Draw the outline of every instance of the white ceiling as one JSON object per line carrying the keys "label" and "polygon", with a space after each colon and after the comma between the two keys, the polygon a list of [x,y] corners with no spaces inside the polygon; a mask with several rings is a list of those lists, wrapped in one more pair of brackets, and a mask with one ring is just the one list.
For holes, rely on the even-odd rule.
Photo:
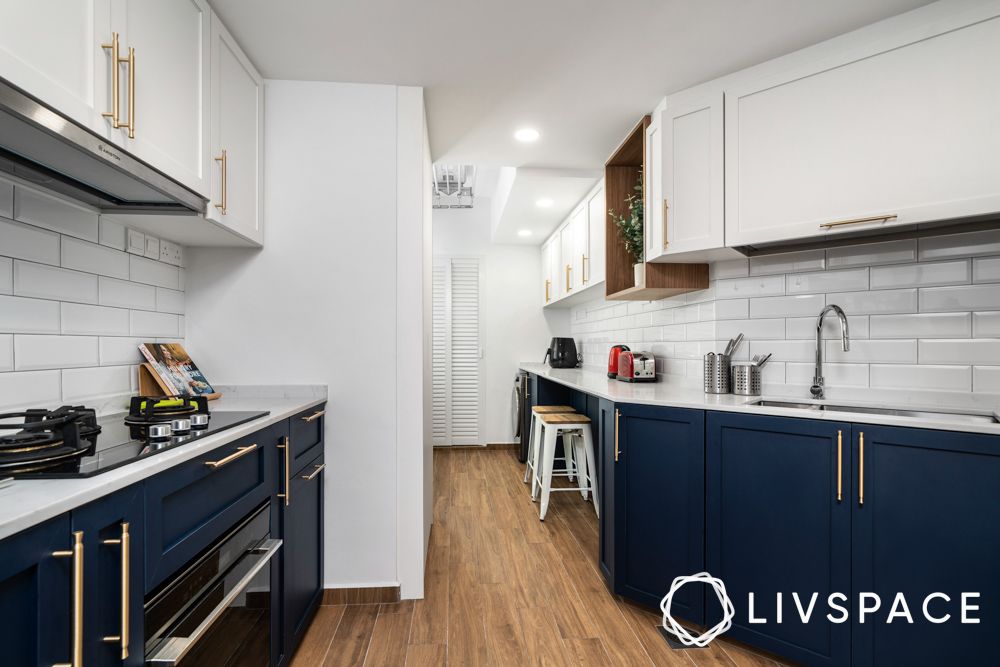
{"label": "white ceiling", "polygon": [[[518,168],[509,195],[497,220],[493,220],[492,243],[540,244],[572,211],[599,179],[601,174],[599,170],[573,170]],[[552,206],[545,208],[537,207],[537,201],[544,198],[552,199]],[[517,233],[521,230],[528,230],[532,232],[531,236],[521,238]]]}
{"label": "white ceiling", "polygon": [[[651,110],[663,95],[823,40],[923,4],[926,0],[503,0],[488,1],[428,0],[292,0],[211,0],[214,7],[265,77],[425,86],[433,160],[489,166],[597,168],[641,115]],[[535,126],[543,136],[531,147],[516,143],[510,135],[524,125]]]}

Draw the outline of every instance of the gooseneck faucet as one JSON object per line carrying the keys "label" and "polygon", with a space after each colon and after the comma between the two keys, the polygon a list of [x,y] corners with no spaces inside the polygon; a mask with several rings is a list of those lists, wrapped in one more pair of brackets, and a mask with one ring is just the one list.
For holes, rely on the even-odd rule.
{"label": "gooseneck faucet", "polygon": [[825,315],[831,311],[837,314],[840,321],[843,348],[845,352],[850,350],[850,342],[847,316],[839,306],[831,304],[826,306],[820,313],[817,321],[816,332],[815,370],[813,384],[810,389],[812,396],[817,399],[823,399],[825,394],[824,385],[824,379],[822,371],[823,355],[822,327]]}

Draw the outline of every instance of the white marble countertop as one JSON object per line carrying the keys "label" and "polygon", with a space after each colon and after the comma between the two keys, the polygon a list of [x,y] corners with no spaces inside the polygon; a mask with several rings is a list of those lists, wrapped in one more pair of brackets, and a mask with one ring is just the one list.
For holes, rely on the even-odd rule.
{"label": "white marble countertop", "polygon": [[10,485],[0,489],[0,540],[149,477],[254,432],[327,401],[326,387],[310,386],[305,387],[275,387],[269,390],[265,387],[224,387],[224,397],[209,404],[210,411],[270,411],[267,416],[239,425],[193,443],[181,446],[89,478],[69,479],[14,480]]}
{"label": "white marble countertop", "polygon": [[[824,420],[988,434],[1000,436],[1000,423],[971,422],[941,418],[912,417],[781,407],[765,407],[749,405],[762,399],[808,403],[812,401],[799,395],[793,396],[773,394],[751,397],[730,394],[722,395],[707,394],[698,388],[671,385],[660,378],[654,383],[629,383],[607,378],[606,373],[585,369],[555,369],[541,363],[522,363],[518,366],[523,370],[571,388],[615,402],[653,405]],[[837,399],[826,402],[885,408],[896,408],[928,411],[955,410],[937,405],[924,405],[908,401],[902,402],[875,401],[868,398],[863,401]],[[970,408],[969,413],[981,414],[990,411]]]}

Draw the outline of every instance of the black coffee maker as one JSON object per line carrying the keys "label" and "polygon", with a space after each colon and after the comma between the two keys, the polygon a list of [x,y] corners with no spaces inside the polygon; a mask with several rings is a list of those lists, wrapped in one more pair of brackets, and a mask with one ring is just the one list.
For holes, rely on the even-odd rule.
{"label": "black coffee maker", "polygon": [[579,359],[574,339],[569,337],[557,337],[552,339],[543,361],[547,359],[551,368],[574,368],[578,366],[580,360]]}

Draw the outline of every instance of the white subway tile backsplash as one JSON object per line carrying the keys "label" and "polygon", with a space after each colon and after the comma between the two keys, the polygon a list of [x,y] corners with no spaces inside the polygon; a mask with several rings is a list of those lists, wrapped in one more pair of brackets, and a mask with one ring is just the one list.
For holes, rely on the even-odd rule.
{"label": "white subway tile backsplash", "polygon": [[121,224],[102,215],[99,224],[99,243],[104,246],[110,247],[120,251],[125,251],[126,247],[126,228]]}
{"label": "white subway tile backsplash", "polygon": [[180,268],[143,257],[130,255],[130,277],[132,281],[173,289],[180,289]]}
{"label": "white subway tile backsplash", "polygon": [[973,370],[973,390],[978,393],[1000,394],[1000,366],[976,366]]}
{"label": "white subway tile backsplash", "polygon": [[[815,340],[817,317],[804,317],[800,318],[786,318],[786,340],[798,340],[802,339]],[[848,313],[848,319],[849,331],[851,339],[867,339],[869,335],[869,317],[861,315],[855,315]],[[824,318],[822,334],[822,339],[841,339],[841,334],[839,321],[837,317],[828,316]]]}
{"label": "white subway tile backsplash", "polygon": [[673,324],[675,320],[675,309],[663,309],[665,310],[651,311],[651,320],[653,325],[666,325]]}
{"label": "white subway tile backsplash", "polygon": [[815,359],[815,341],[807,340],[754,340],[749,343],[749,356],[773,354],[772,358],[765,367],[773,362],[806,362]]}
{"label": "white subway tile backsplash", "polygon": [[99,278],[99,303],[103,305],[148,310],[155,310],[157,302],[155,287],[148,285],[104,277]]}
{"label": "white subway tile backsplash", "polygon": [[972,391],[972,379],[971,366],[900,365],[888,365],[872,364],[870,368],[870,384],[872,388],[887,389],[915,389],[945,391]]}
{"label": "white subway tile backsplash", "polygon": [[797,272],[823,270],[826,266],[825,252],[821,250],[796,251],[795,252],[756,256],[749,259],[749,275],[754,276],[792,273]]}
{"label": "white subway tile backsplash", "polygon": [[917,240],[909,239],[840,247],[826,250],[828,269],[910,262],[917,261]]}
{"label": "white subway tile backsplash", "polygon": [[16,260],[14,264],[14,293],[19,296],[68,301],[82,303],[96,303],[98,295],[96,275],[89,274],[35,263]]}
{"label": "white subway tile backsplash", "polygon": [[919,350],[921,364],[927,364],[986,365],[992,362],[1000,361],[1000,339],[979,338],[981,339],[955,339],[921,340]]}
{"label": "white subway tile backsplash", "polygon": [[785,291],[785,281],[784,276],[769,276],[720,280],[716,282],[716,294],[718,299],[723,299],[760,296],[783,295]]}
{"label": "white subway tile backsplash", "polygon": [[62,267],[118,278],[125,279],[129,278],[129,267],[127,255],[112,248],[64,236],[61,247],[61,263]]}
{"label": "white subway tile backsplash", "polygon": [[97,337],[79,336],[35,335],[15,335],[14,343],[15,370],[37,370],[92,366],[98,365],[98,341]]}
{"label": "white subway tile backsplash", "polygon": [[141,338],[125,337],[100,337],[99,342],[99,360],[101,366],[114,365],[136,365],[143,362],[144,358],[138,348],[145,340]]}
{"label": "white subway tile backsplash", "polygon": [[870,278],[872,289],[886,289],[906,287],[935,286],[963,284],[969,283],[971,279],[971,263],[968,259],[956,261],[875,267],[871,269]]}
{"label": "white subway tile backsplash", "polygon": [[[9,334],[0,334],[0,372],[4,372],[13,370],[13,335]],[[0,182],[0,187],[2,187],[2,182]]]}
{"label": "white subway tile backsplash", "polygon": [[685,333],[687,340],[714,340],[716,337],[716,322],[709,321],[707,322],[702,322],[687,324]]}
{"label": "white subway tile backsplash", "polygon": [[972,314],[973,320],[973,336],[977,338],[982,337],[1000,337],[1000,312],[978,312]]}
{"label": "white subway tile backsplash", "polygon": [[54,301],[50,301],[10,296],[0,296],[0,332],[13,333],[60,333],[60,304]]}
{"label": "white subway tile backsplash", "polygon": [[0,180],[0,217],[9,218],[13,218],[13,184],[6,181]]}
{"label": "white subway tile backsplash", "polygon": [[749,275],[749,264],[748,259],[736,259],[712,263],[710,266],[710,280],[717,280],[746,277]]}
{"label": "white subway tile backsplash", "polygon": [[131,375],[134,371],[132,366],[109,366],[103,367],[68,369],[62,371],[62,400],[69,402],[81,402],[99,397],[130,393],[132,389]]}
{"label": "white subway tile backsplash", "polygon": [[775,297],[758,297],[750,299],[749,304],[751,318],[759,318],[790,317],[811,315],[818,316],[825,306],[825,296],[821,294],[802,294],[798,295]]}
{"label": "white subway tile backsplash", "polygon": [[[865,364],[831,363],[825,363],[823,367],[823,376],[826,385],[865,387],[869,386],[869,366]],[[785,363],[785,380],[788,384],[811,385],[815,372],[815,363],[790,363]]]}
{"label": "white subway tile backsplash", "polygon": [[924,313],[922,314],[875,315],[870,316],[870,337],[881,339],[912,337],[919,338],[948,338],[971,337],[972,333],[970,313]]}
{"label": "white subway tile backsplash", "polygon": [[785,339],[785,319],[751,319],[749,320],[726,320],[717,322],[717,334],[720,339],[734,338],[739,333],[743,333],[746,340],[775,339]]}
{"label": "white subway tile backsplash", "polygon": [[734,319],[745,319],[750,316],[749,303],[749,299],[728,299],[715,301],[715,318],[719,320]]}
{"label": "white subway tile backsplash", "polygon": [[[179,335],[179,327],[178,316],[173,314],[150,312],[134,310],[131,315],[130,335],[148,337],[173,337]],[[642,341],[641,338],[633,342]]]}
{"label": "white subway tile backsplash", "polygon": [[921,312],[970,311],[979,310],[1000,310],[1000,285],[989,284],[964,286],[924,288],[920,289],[919,308]]}
{"label": "white subway tile backsplash", "polygon": [[790,294],[811,293],[846,292],[867,290],[869,286],[869,276],[867,268],[857,268],[798,274],[786,275],[786,292]]}
{"label": "white subway tile backsplash", "polygon": [[13,263],[10,258],[0,257],[0,294],[12,294],[13,286]]}
{"label": "white subway tile backsplash", "polygon": [[1000,230],[987,230],[981,231],[923,238],[919,240],[919,259],[923,261],[940,259],[969,257],[987,255],[1000,255]]}
{"label": "white subway tile backsplash", "polygon": [[80,238],[97,243],[99,239],[98,214],[92,210],[69,202],[52,195],[16,185],[14,196],[14,216],[16,220],[54,231],[66,235]]}
{"label": "white subway tile backsplash", "polygon": [[61,307],[62,333],[66,334],[87,335],[105,335],[112,336],[129,334],[129,310],[110,307],[63,303]]}
{"label": "white subway tile backsplash", "polygon": [[60,236],[55,233],[4,219],[0,219],[0,255],[37,262],[55,265],[59,265],[60,255]]}
{"label": "white subway tile backsplash", "polygon": [[33,407],[42,407],[51,408],[58,407],[61,401],[61,371],[56,370],[36,371],[0,373],[0,404],[6,409]]}
{"label": "white subway tile backsplash", "polygon": [[844,352],[841,340],[833,340],[825,341],[825,349],[826,359],[832,362],[855,363],[918,363],[918,347],[917,340],[852,340],[848,351]]}
{"label": "white subway tile backsplash", "polygon": [[973,277],[973,281],[977,283],[992,282],[1000,282],[1000,257],[992,257],[990,258],[982,258],[974,260]]}
{"label": "white subway tile backsplash", "polygon": [[849,316],[861,314],[881,314],[910,313],[917,312],[917,289],[899,289],[897,290],[880,290],[876,291],[835,293],[827,294],[826,299],[827,304],[835,304],[840,306]]}

